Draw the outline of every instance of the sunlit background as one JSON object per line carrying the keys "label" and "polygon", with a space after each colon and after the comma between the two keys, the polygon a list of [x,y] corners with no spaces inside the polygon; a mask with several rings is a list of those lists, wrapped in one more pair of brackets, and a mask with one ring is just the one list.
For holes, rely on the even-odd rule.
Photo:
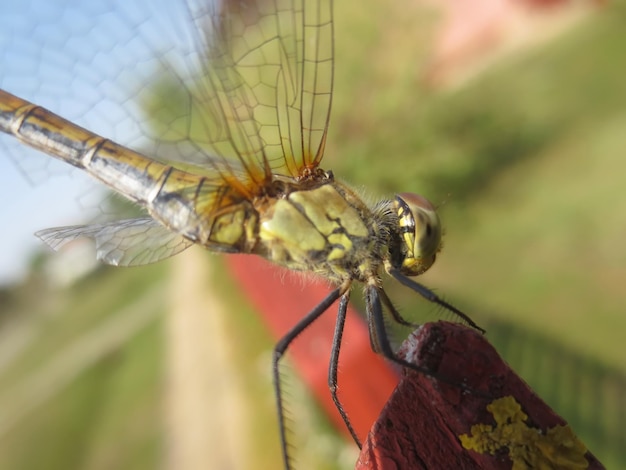
{"label": "sunlit background", "polygon": [[[488,331],[488,337],[504,357],[569,424],[608,469],[626,466],[626,438],[621,424],[626,420],[626,348],[622,339],[626,326],[626,165],[625,2],[480,0],[470,10],[462,1],[339,1],[335,6],[336,82],[330,136],[323,165],[373,199],[407,191],[423,194],[440,206],[445,232],[443,253],[422,281],[469,314]],[[27,154],[19,165],[8,156],[15,148],[9,137],[0,137],[0,186],[2,225],[0,244],[0,468],[30,469],[169,468],[280,468],[280,459],[269,370],[273,339],[221,259],[197,249],[166,262],[144,268],[116,269],[94,265],[86,245],[59,255],[48,253],[31,233],[41,228],[82,222],[100,209],[82,178],[46,157]],[[0,12],[0,86],[125,144],[141,145],[140,106],[131,107],[132,90],[149,80],[160,63],[155,54],[168,52],[172,41],[184,42],[185,12],[176,2],[54,1],[15,2]],[[290,379],[289,403],[296,416],[297,468],[352,468],[356,457],[354,447],[326,420],[308,389]],[[206,440],[188,443],[204,461],[180,461],[175,442],[200,434]],[[391,295],[410,316],[424,305],[410,306],[414,294],[390,285]]]}

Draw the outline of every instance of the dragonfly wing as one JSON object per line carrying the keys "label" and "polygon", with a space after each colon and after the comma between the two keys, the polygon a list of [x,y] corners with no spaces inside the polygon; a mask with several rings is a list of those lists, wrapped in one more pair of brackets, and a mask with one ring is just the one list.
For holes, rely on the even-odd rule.
{"label": "dragonfly wing", "polygon": [[68,243],[84,237],[93,239],[96,244],[97,258],[107,264],[118,266],[135,266],[149,264],[167,258],[180,252],[194,244],[150,218],[122,220],[110,223],[59,227],[47,229],[37,232],[37,236],[54,250],[58,250]]}
{"label": "dragonfly wing", "polygon": [[[0,37],[0,56],[9,65],[0,71],[0,86],[103,136],[160,160],[192,165],[230,181],[243,173],[254,189],[268,182],[272,173],[299,177],[305,168],[314,169],[322,159],[331,104],[333,70],[332,1],[271,0],[159,2],[128,0],[88,2],[50,2],[44,10],[37,2],[12,2],[5,15],[0,15],[0,28],[11,33]],[[50,159],[29,158],[30,151],[17,142],[0,140],[0,145],[31,180],[46,180],[53,172],[65,173],[66,169]],[[113,44],[124,44],[123,53]]]}
{"label": "dragonfly wing", "polygon": [[332,2],[279,1],[273,2],[189,2],[189,13],[196,27],[193,34],[199,56],[187,61],[188,74],[182,74],[180,65],[170,67],[180,77],[166,85],[168,79],[162,80],[154,96],[171,96],[172,107],[164,105],[160,98],[153,102],[150,115],[158,117],[161,141],[171,141],[178,149],[169,156],[222,173],[229,166],[215,166],[215,155],[236,159],[252,181],[259,185],[268,181],[273,173],[299,177],[305,168],[314,169],[322,158],[328,125],[332,94],[333,66]]}

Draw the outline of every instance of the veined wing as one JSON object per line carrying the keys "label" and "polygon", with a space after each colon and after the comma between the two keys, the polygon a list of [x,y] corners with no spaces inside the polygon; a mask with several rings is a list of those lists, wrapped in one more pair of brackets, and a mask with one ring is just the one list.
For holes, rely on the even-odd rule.
{"label": "veined wing", "polygon": [[193,242],[172,231],[150,218],[137,218],[117,221],[113,223],[59,227],[43,230],[36,233],[39,238],[55,250],[59,250],[66,244],[83,237],[90,238],[95,241],[97,259],[107,264],[118,266],[136,266],[152,263],[174,255],[191,246]]}
{"label": "veined wing", "polygon": [[189,2],[189,12],[196,26],[193,31],[200,55],[197,59],[199,70],[191,70],[180,78],[190,77],[178,102],[184,104],[183,109],[166,114],[176,116],[174,120],[161,113],[162,139],[176,141],[176,136],[188,138],[209,152],[176,152],[183,160],[214,169],[215,156],[236,157],[253,182],[260,184],[269,180],[272,172],[298,178],[306,169],[313,170],[322,158],[328,125],[332,94],[333,60],[332,2],[328,0],[315,1],[293,0],[250,0],[239,2],[226,2],[219,7],[213,2]]}
{"label": "veined wing", "polygon": [[[172,160],[209,169],[215,195],[224,182],[249,196],[275,173],[297,176],[306,168],[314,168],[321,160],[327,128],[332,86],[332,19],[330,2],[284,1],[248,6],[248,14],[243,16],[229,9],[218,9],[215,2],[189,2],[186,9],[179,8],[181,2],[95,0],[88,2],[65,0],[46,3],[45,7],[27,0],[8,6],[0,20],[1,29],[12,33],[0,36],[0,55],[5,66],[0,69],[0,85],[45,106],[98,133],[162,160]],[[176,85],[182,85],[173,100],[183,96],[181,113],[170,113],[161,96],[155,96],[158,86],[147,86],[150,80],[163,84],[157,73],[160,69],[170,73]],[[21,165],[26,147],[3,139],[9,154]],[[166,119],[145,118],[151,104],[168,111]],[[192,201],[193,189],[180,189],[182,200]]]}
{"label": "veined wing", "polygon": [[[43,6],[30,0],[8,4],[0,18],[0,28],[11,33],[0,36],[0,57],[5,66],[0,69],[0,88],[43,106],[77,124],[156,159],[202,166],[211,172],[237,179],[243,173],[256,186],[268,180],[271,172],[296,177],[318,165],[323,155],[331,103],[333,69],[332,0],[309,1],[297,0],[243,0],[236,2],[201,0],[177,1],[155,0],[55,0]],[[28,159],[25,147],[5,140],[0,143],[31,179],[47,178],[49,162],[44,159]],[[239,4],[237,11],[230,5]]]}

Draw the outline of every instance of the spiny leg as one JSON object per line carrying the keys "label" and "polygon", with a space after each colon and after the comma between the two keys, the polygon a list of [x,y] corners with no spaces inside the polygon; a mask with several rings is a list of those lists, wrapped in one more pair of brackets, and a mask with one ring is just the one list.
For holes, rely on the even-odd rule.
{"label": "spiny leg", "polygon": [[470,317],[439,297],[428,288],[405,276],[397,269],[393,268],[388,271],[388,273],[406,287],[408,287],[419,294],[427,300],[440,306],[453,313],[467,323],[468,325],[484,334],[485,330],[477,325]]}
{"label": "spiny leg", "polygon": [[384,315],[380,295],[381,289],[375,285],[367,285],[365,289],[366,310],[370,335],[370,340],[373,350],[395,363],[407,368],[411,369],[429,376],[433,376],[433,372],[417,365],[411,363],[396,355],[393,350],[389,341],[384,321]]}
{"label": "spiny leg", "polygon": [[345,323],[349,298],[349,293],[345,293],[341,298],[338,311],[335,327],[332,345],[330,361],[328,373],[328,383],[333,401],[353,439],[360,449],[361,447],[361,442],[349,419],[346,412],[337,395],[337,379],[339,355]]}
{"label": "spiny leg", "polygon": [[280,379],[279,361],[285,353],[293,340],[301,334],[304,330],[327,310],[346,290],[347,286],[340,286],[331,292],[290,330],[278,341],[274,348],[272,364],[273,380],[279,423],[279,428],[284,465],[286,470],[291,468],[287,446],[285,417]]}
{"label": "spiny leg", "polygon": [[385,305],[392,316],[395,322],[399,324],[407,327],[411,327],[415,329],[422,325],[420,324],[411,322],[407,320],[403,317],[401,315],[398,311],[393,305],[391,301],[385,291],[381,289],[379,292],[382,301]]}
{"label": "spiny leg", "polygon": [[464,383],[436,373],[428,369],[407,361],[396,354],[393,350],[389,341],[384,321],[384,315],[380,295],[382,290],[375,285],[367,285],[365,289],[366,310],[368,318],[368,323],[370,334],[370,340],[374,351],[382,355],[393,362],[404,367],[415,371],[466,391],[488,398],[494,398],[489,395],[479,391],[468,388]]}

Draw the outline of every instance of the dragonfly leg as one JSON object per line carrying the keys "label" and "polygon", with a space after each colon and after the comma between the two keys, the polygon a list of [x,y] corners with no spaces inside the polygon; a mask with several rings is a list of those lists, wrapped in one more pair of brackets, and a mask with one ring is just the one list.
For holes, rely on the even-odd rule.
{"label": "dragonfly leg", "polygon": [[[401,366],[433,378],[439,381],[458,388],[469,393],[475,394],[490,399],[494,399],[492,395],[469,387],[462,381],[452,379],[420,365],[410,362],[399,356],[392,349],[385,326],[384,315],[381,299],[381,289],[375,285],[367,285],[365,289],[366,310],[370,335],[370,340],[373,350],[382,355],[389,360]],[[389,305],[385,302],[386,306],[392,309]],[[474,327],[482,331],[480,327]],[[382,295],[387,296],[383,291]]]}
{"label": "dragonfly leg", "polygon": [[280,379],[280,361],[286,352],[293,340],[299,336],[306,328],[318,318],[338,299],[348,290],[349,284],[338,287],[330,292],[323,300],[304,317],[280,339],[274,348],[272,364],[273,380],[279,423],[279,428],[282,452],[285,468],[287,470],[291,469],[287,444],[286,427],[284,407]]}
{"label": "dragonfly leg", "polygon": [[439,297],[431,290],[419,283],[405,276],[398,270],[396,268],[388,270],[388,273],[403,285],[411,289],[419,294],[427,300],[440,306],[453,313],[463,320],[468,325],[484,334],[485,330],[477,325],[469,316]]}
{"label": "dragonfly leg", "polygon": [[353,439],[361,450],[361,442],[349,419],[346,412],[337,395],[338,385],[337,379],[339,355],[345,323],[349,298],[349,293],[345,293],[341,298],[336,321],[333,339],[328,374],[328,383],[333,401]]}
{"label": "dragonfly leg", "polygon": [[409,327],[415,329],[422,325],[418,323],[410,322],[403,317],[393,305],[393,304],[384,290],[380,290],[379,293],[382,301],[392,316],[395,322],[404,326]]}
{"label": "dragonfly leg", "polygon": [[[393,362],[404,367],[411,369],[429,376],[434,376],[433,372],[427,369],[411,363],[396,355],[393,350],[390,343],[385,326],[384,315],[381,299],[381,289],[375,285],[367,285],[365,289],[366,310],[370,335],[370,340],[373,350]],[[385,303],[388,308],[391,306]]]}

